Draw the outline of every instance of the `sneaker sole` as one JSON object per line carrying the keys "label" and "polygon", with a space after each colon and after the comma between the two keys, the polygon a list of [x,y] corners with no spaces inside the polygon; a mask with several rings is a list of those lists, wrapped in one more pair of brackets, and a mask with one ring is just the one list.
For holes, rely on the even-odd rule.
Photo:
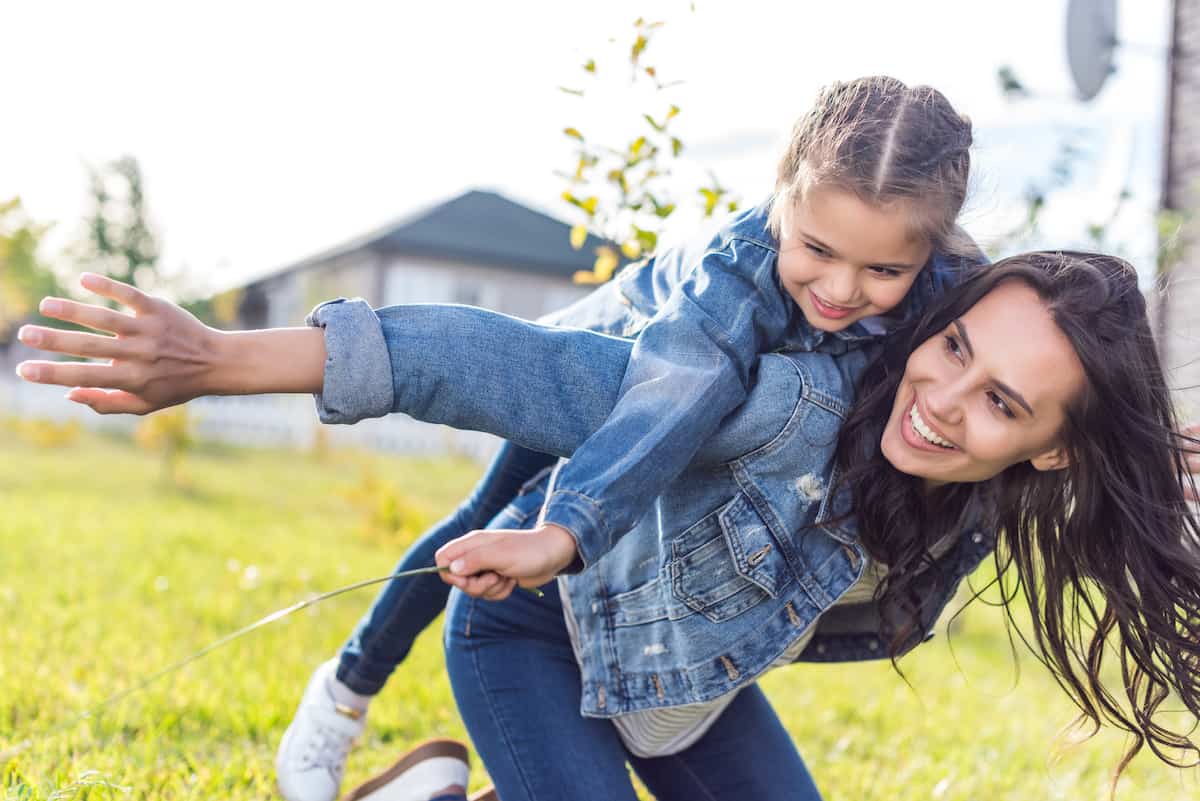
{"label": "sneaker sole", "polygon": [[467,748],[459,741],[447,739],[436,739],[422,743],[404,755],[387,770],[351,790],[340,801],[356,801],[376,791],[419,763],[432,758],[446,757],[458,759],[469,765],[469,756]]}

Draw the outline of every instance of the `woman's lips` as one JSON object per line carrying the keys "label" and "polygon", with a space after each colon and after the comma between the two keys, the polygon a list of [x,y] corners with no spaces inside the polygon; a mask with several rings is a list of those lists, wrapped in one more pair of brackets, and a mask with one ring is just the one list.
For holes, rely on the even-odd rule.
{"label": "woman's lips", "polygon": [[829,319],[844,319],[860,309],[862,307],[846,307],[830,304],[819,297],[816,293],[809,289],[809,293],[814,307],[820,315]]}
{"label": "woman's lips", "polygon": [[[945,454],[955,452],[958,448],[940,446],[929,441],[916,431],[911,417],[912,409],[917,403],[915,396],[906,409],[901,420],[901,435],[907,444],[916,449],[928,452]],[[921,411],[918,406],[918,413]]]}

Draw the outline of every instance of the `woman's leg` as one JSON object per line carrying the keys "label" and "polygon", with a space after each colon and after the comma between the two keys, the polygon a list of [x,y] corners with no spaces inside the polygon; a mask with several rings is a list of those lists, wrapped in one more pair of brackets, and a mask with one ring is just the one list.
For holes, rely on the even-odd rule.
{"label": "woman's leg", "polygon": [[579,712],[580,676],[566,631],[556,583],[544,586],[544,598],[517,591],[501,602],[473,599],[455,589],[449,602],[445,632],[447,665],[459,712],[502,801],[636,801],[626,762],[628,755],[609,721],[582,717]]}
{"label": "woman's leg", "polygon": [[782,725],[761,689],[755,684],[742,690],[709,731],[691,747],[675,755],[647,759],[631,756],[630,763],[658,801],[820,801],[821,797],[789,734]]}
{"label": "woman's leg", "polygon": [[[416,638],[443,611],[451,588],[434,573],[391,580],[385,585],[340,652],[336,679],[360,695],[374,695],[380,691],[395,668],[408,654]],[[442,545],[473,530],[482,528],[498,514],[534,476],[557,461],[555,457],[533,451],[505,442],[470,497],[449,516],[436,525],[410,546],[394,569],[397,573],[434,564],[434,554]]]}

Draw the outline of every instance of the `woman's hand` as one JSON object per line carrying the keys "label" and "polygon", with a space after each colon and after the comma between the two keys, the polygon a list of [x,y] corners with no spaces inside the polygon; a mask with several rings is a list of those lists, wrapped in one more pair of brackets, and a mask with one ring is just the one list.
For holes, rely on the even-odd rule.
{"label": "woman's hand", "polygon": [[540,586],[550,581],[575,560],[578,551],[574,538],[565,528],[552,524],[545,524],[531,530],[487,530],[475,531],[448,543],[436,552],[437,566],[450,568],[440,574],[444,581],[460,588],[469,595],[495,600],[506,598],[516,586],[531,588]]}
{"label": "woman's hand", "polygon": [[76,387],[66,396],[103,414],[121,413],[144,414],[187,401],[207,392],[203,380],[215,364],[219,332],[207,326],[185,310],[165,300],[150,296],[130,285],[91,273],[82,275],[80,285],[103,297],[113,300],[128,308],[127,312],[50,296],[42,300],[38,310],[45,316],[85,326],[112,336],[29,325],[20,328],[19,341],[45,351],[108,361],[84,363],[78,362],[28,361],[18,364],[17,373],[32,382]]}

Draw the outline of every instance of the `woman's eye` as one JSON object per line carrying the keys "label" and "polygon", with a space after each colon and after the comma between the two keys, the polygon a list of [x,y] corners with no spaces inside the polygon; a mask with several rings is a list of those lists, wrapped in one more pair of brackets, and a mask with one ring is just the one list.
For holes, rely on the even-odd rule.
{"label": "woman's eye", "polygon": [[945,335],[944,340],[945,349],[953,356],[961,359],[961,351],[960,346],[955,337],[951,335]]}
{"label": "woman's eye", "polygon": [[1004,414],[1007,418],[1015,418],[1015,415],[1004,399],[994,392],[988,392],[988,399],[992,406]]}

